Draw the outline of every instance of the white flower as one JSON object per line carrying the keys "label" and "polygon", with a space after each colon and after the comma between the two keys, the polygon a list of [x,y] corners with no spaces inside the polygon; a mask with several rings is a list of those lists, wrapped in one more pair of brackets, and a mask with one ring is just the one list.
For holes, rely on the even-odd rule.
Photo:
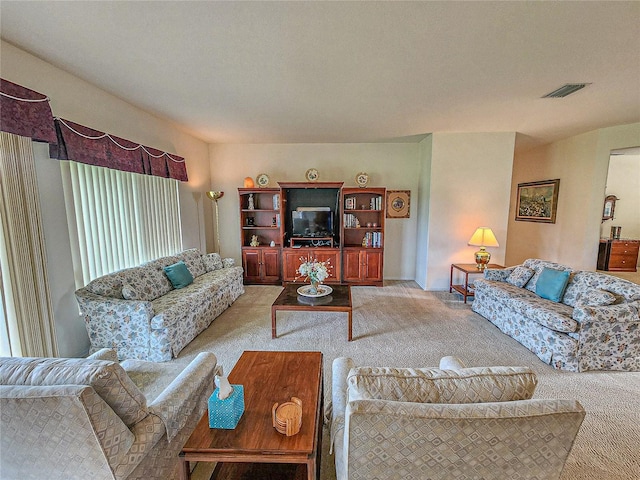
{"label": "white flower", "polygon": [[297,271],[301,277],[312,282],[321,283],[328,278],[330,267],[331,269],[330,261],[320,262],[316,259],[312,259],[311,257],[300,257],[301,265],[299,266]]}

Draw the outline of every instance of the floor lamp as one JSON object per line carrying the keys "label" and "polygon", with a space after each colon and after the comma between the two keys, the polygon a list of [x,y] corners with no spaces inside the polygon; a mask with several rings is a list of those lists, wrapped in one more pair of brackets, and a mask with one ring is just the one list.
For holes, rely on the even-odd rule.
{"label": "floor lamp", "polygon": [[220,254],[220,244],[219,221],[218,200],[224,196],[224,192],[220,191],[207,191],[206,194],[208,198],[215,202],[216,231],[216,252]]}

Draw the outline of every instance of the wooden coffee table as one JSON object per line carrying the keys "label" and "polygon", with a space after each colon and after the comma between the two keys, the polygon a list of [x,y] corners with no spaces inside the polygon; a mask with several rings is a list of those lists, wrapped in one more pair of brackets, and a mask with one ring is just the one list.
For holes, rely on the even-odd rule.
{"label": "wooden coffee table", "polygon": [[[218,464],[213,479],[227,478],[225,471],[237,471],[238,463],[242,463],[243,478],[269,478],[265,464],[306,464],[306,480],[314,480],[319,477],[322,424],[323,392],[322,352],[295,352],[245,351],[229,375],[230,384],[244,384],[245,410],[235,430],[209,429],[208,413],[206,411],[180,453],[181,463],[180,479],[186,480],[190,478],[189,462],[231,462]],[[303,416],[301,429],[298,434],[288,437],[277,432],[272,425],[272,408],[275,402],[282,403],[290,400],[293,395],[302,400]],[[250,473],[253,467],[260,474]]]}
{"label": "wooden coffee table", "polygon": [[333,292],[328,296],[316,298],[298,296],[297,290],[302,284],[286,284],[284,289],[273,303],[271,308],[272,338],[277,338],[276,327],[276,319],[277,311],[281,310],[290,311],[315,311],[346,312],[348,315],[348,341],[352,341],[352,303],[350,286],[346,285],[331,285]]}

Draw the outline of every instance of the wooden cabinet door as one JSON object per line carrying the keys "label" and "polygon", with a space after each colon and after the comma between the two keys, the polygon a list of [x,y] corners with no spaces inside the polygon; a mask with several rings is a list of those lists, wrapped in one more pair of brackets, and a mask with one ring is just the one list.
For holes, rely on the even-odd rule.
{"label": "wooden cabinet door", "polygon": [[360,255],[364,257],[362,278],[367,281],[382,281],[383,276],[382,265],[383,265],[382,258],[382,252],[378,251],[363,250]]}
{"label": "wooden cabinet door", "polygon": [[260,264],[261,264],[261,249],[242,249],[242,259],[244,271],[244,279],[246,283],[255,282],[260,282],[261,278]]}
{"label": "wooden cabinet door", "polygon": [[262,252],[262,279],[266,282],[278,282],[280,279],[280,255],[279,250],[275,249],[264,249]]}
{"label": "wooden cabinet door", "polygon": [[361,278],[360,251],[351,249],[345,249],[343,257],[344,261],[343,266],[343,277],[344,281],[349,282],[358,282]]}
{"label": "wooden cabinet door", "polygon": [[291,282],[295,281],[297,275],[297,269],[301,263],[299,259],[302,255],[302,249],[283,249],[283,281],[287,282]]}
{"label": "wooden cabinet door", "polygon": [[340,282],[341,274],[340,252],[336,249],[312,249],[312,253],[313,257],[320,262],[326,262],[328,261],[331,266],[329,270],[329,277],[325,281],[325,283],[332,283]]}

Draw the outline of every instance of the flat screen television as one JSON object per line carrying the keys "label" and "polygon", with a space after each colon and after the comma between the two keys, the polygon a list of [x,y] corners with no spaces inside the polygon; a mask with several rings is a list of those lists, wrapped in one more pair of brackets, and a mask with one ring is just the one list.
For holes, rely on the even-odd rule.
{"label": "flat screen television", "polygon": [[292,220],[293,230],[292,235],[295,237],[332,237],[334,234],[333,212],[327,207],[299,207],[296,211],[292,211]]}

